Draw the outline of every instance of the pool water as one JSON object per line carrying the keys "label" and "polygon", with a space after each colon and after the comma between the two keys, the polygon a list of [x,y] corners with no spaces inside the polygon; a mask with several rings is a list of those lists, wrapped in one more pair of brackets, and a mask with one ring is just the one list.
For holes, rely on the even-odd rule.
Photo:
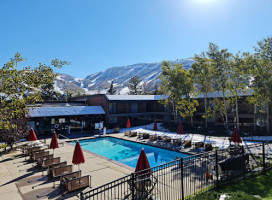
{"label": "pool water", "polygon": [[[103,156],[122,163],[132,167],[136,169],[137,162],[142,148],[144,148],[146,154],[151,168],[174,160],[177,157],[187,157],[191,155],[172,151],[159,148],[138,143],[128,141],[111,137],[106,137],[104,138],[100,138],[84,140],[79,141],[82,148]],[[72,143],[75,144],[75,142]]]}

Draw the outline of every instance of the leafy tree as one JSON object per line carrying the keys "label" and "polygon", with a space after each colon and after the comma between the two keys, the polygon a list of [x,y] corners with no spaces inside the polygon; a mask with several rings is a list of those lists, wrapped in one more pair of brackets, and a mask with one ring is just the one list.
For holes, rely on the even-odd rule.
{"label": "leafy tree", "polygon": [[174,115],[174,121],[177,122],[177,112],[184,118],[191,117],[191,121],[195,109],[191,109],[198,104],[196,102],[191,100],[190,95],[194,89],[193,85],[194,81],[191,75],[191,70],[188,71],[184,69],[182,64],[173,64],[173,67],[170,62],[163,61],[162,66],[161,64],[162,72],[159,77],[161,81],[160,85],[160,89],[164,94],[168,95],[168,99],[158,101],[166,106],[172,103],[172,107]]}
{"label": "leafy tree", "polygon": [[[15,56],[0,69],[0,91],[2,94],[0,104],[0,112],[1,122],[0,120],[1,141],[2,141],[8,144],[12,147],[13,143],[18,140],[25,137],[27,133],[27,116],[29,111],[28,104],[35,104],[35,102],[41,100],[41,93],[42,87],[53,83],[54,79],[56,75],[51,67],[40,63],[39,66],[33,69],[29,67],[23,67],[22,70],[18,70],[18,64],[24,61],[20,53],[16,53]],[[63,65],[69,63],[67,62],[56,59],[51,62],[51,66],[52,65],[59,68]]]}
{"label": "leafy tree", "polygon": [[137,95],[140,94],[140,87],[139,89],[140,79],[135,75],[129,80],[128,84],[129,92],[129,94],[133,95]]}
{"label": "leafy tree", "polygon": [[266,38],[261,41],[257,42],[258,47],[255,47],[255,52],[253,56],[249,56],[248,60],[247,58],[247,63],[249,64],[251,68],[251,72],[252,80],[251,86],[253,90],[253,96],[249,98],[250,102],[255,104],[256,105],[260,108],[259,112],[266,114],[267,118],[267,134],[271,133],[270,132],[269,111],[269,105],[271,101],[272,95],[272,37],[267,37],[269,38]]}
{"label": "leafy tree", "polygon": [[228,128],[228,124],[227,105],[227,100],[226,93],[228,89],[228,85],[229,77],[228,73],[230,68],[230,59],[232,55],[233,54],[229,53],[227,49],[223,49],[219,50],[219,48],[216,44],[212,43],[209,44],[209,49],[207,53],[208,57],[210,58],[212,62],[211,62],[213,70],[213,86],[216,92],[222,93],[222,98],[223,98],[225,118],[224,123],[225,121],[225,127]]}
{"label": "leafy tree", "polygon": [[229,99],[232,101],[235,106],[236,124],[238,131],[239,129],[239,106],[238,101],[243,93],[247,90],[249,82],[249,69],[245,58],[248,54],[244,54],[241,56],[240,54],[236,54],[236,56],[231,60],[230,65],[229,76],[231,77],[229,80],[228,84],[228,88],[230,92],[231,95]]}
{"label": "leafy tree", "polygon": [[113,82],[112,80],[110,87],[108,91],[108,94],[112,95],[116,93],[116,91],[113,86]]}
{"label": "leafy tree", "polygon": [[208,102],[208,95],[213,91],[212,82],[212,69],[211,60],[207,59],[205,54],[204,52],[200,54],[202,55],[195,55],[194,59],[195,61],[196,62],[192,65],[193,75],[194,77],[197,90],[197,93],[200,93],[204,95],[205,113],[203,117],[205,118],[205,126],[207,129],[207,124],[208,116],[207,118]]}

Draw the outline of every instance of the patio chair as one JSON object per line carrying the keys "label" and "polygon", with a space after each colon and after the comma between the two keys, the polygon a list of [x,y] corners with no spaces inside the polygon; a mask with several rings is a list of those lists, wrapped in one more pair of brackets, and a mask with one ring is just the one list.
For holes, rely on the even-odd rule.
{"label": "patio chair", "polygon": [[129,136],[131,133],[131,131],[125,131],[124,136]]}
{"label": "patio chair", "polygon": [[163,136],[162,139],[164,142],[171,142],[171,137],[166,135],[167,136]]}
{"label": "patio chair", "polygon": [[75,178],[69,179],[63,183],[62,189],[66,191],[71,192],[75,190],[82,189],[80,188],[90,187],[91,185],[91,177],[90,175],[86,175],[86,176]]}
{"label": "patio chair", "polygon": [[150,134],[148,133],[143,133],[143,139],[149,139],[150,138]]}
{"label": "patio chair", "polygon": [[52,170],[52,174],[51,175],[50,174],[48,178],[52,179],[56,179],[63,175],[70,173],[73,171],[73,165],[65,165],[67,166],[62,166],[53,168]]}
{"label": "patio chair", "polygon": [[185,140],[183,146],[185,147],[183,148],[188,148],[192,146],[192,141],[190,140]]}
{"label": "patio chair", "polygon": [[46,159],[47,160],[53,159],[53,154],[49,154],[49,155],[38,157],[36,161],[37,161],[37,163],[38,169]]}
{"label": "patio chair", "polygon": [[60,184],[59,186],[61,190],[67,190],[67,181],[71,180],[72,179],[81,177],[81,170],[73,172],[72,172],[64,175],[60,177]]}
{"label": "patio chair", "polygon": [[136,137],[137,136],[137,132],[131,132],[129,135],[129,137]]}
{"label": "patio chair", "polygon": [[142,139],[143,137],[143,133],[142,132],[138,132],[137,137],[138,135],[137,139]]}
{"label": "patio chair", "polygon": [[47,171],[47,175],[48,177],[52,177],[52,169],[54,168],[63,167],[61,166],[66,166],[67,165],[67,161],[63,161],[63,162],[56,163],[49,165],[48,166]]}
{"label": "patio chair", "polygon": [[36,161],[38,157],[49,155],[49,151],[43,151],[35,153],[33,155],[33,160]]}
{"label": "patio chair", "polygon": [[48,166],[56,163],[60,163],[60,157],[55,157],[57,158],[47,159],[42,161],[41,165],[40,165],[37,167],[44,168],[48,168]]}
{"label": "patio chair", "polygon": [[27,148],[26,146],[25,153],[27,155],[31,155],[32,153],[33,152],[38,151],[43,147],[38,146],[40,147],[35,147]]}
{"label": "patio chair", "polygon": [[195,145],[195,149],[198,149],[204,147],[204,143],[202,142],[196,142]]}
{"label": "patio chair", "polygon": [[125,195],[124,199],[130,199],[133,197],[134,200],[147,200],[152,199],[153,195],[154,197],[153,191],[158,181],[158,179],[154,176],[151,174],[147,174],[149,175],[143,174],[145,175],[136,176],[135,180],[134,181],[130,179],[128,182],[129,188],[128,194],[126,195]]}
{"label": "patio chair", "polygon": [[210,143],[205,143],[204,146],[205,151],[212,151],[213,149],[212,144]]}
{"label": "patio chair", "polygon": [[149,138],[152,142],[153,141],[157,140],[157,134],[153,134],[149,136],[151,137]]}

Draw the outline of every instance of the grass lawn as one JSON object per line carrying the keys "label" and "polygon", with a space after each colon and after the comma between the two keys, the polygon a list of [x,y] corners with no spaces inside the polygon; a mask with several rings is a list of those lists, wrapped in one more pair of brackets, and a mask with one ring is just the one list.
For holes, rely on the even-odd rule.
{"label": "grass lawn", "polygon": [[254,177],[230,183],[226,185],[220,186],[222,187],[218,190],[212,190],[198,195],[193,198],[195,200],[217,200],[219,199],[221,194],[225,194],[232,197],[226,198],[226,200],[261,200],[259,199],[267,200],[272,200],[272,171],[268,171],[266,175],[261,175]]}

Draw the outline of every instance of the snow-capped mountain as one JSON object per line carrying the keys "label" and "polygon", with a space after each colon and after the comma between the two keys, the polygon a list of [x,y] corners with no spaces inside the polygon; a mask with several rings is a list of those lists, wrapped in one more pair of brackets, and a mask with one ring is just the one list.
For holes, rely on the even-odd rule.
{"label": "snow-capped mountain", "polygon": [[[106,70],[96,73],[89,75],[83,79],[73,77],[69,75],[59,74],[55,82],[55,89],[63,94],[67,90],[71,90],[87,94],[106,93],[109,88],[112,81],[117,94],[127,94],[128,90],[127,85],[128,82],[135,74],[141,81],[140,85],[146,84],[147,91],[153,91],[155,86],[159,81],[158,77],[161,72],[161,62],[159,63],[144,63],[125,66],[116,67],[112,67]],[[172,62],[172,64],[178,63],[182,63],[184,68],[189,69],[194,62],[193,59],[180,59]]]}

